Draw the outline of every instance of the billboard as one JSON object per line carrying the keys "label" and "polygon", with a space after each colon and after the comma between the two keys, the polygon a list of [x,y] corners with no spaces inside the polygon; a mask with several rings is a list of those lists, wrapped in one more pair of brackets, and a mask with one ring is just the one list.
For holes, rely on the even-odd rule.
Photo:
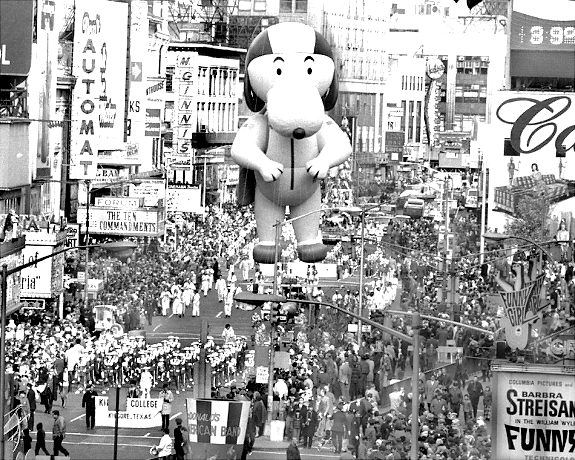
{"label": "billboard", "polygon": [[491,123],[482,126],[479,135],[480,148],[484,155],[485,165],[489,170],[489,209],[488,224],[490,228],[502,230],[509,217],[515,215],[519,201],[525,197],[538,195],[547,197],[552,205],[552,213],[575,208],[575,113],[575,93],[512,91],[500,91],[495,93],[490,116]]}
{"label": "billboard", "polygon": [[124,150],[124,117],[126,67],[127,9],[126,4],[102,0],[81,0],[76,2],[74,40],[74,56],[73,69],[77,79],[72,98],[72,125],[70,155],[70,179],[90,179],[96,177],[98,150],[119,151]]}
{"label": "billboard", "polygon": [[[156,237],[163,232],[163,228],[162,215],[157,210],[145,209],[121,209],[90,207],[89,220],[89,232],[92,234],[104,234],[115,235]],[[77,219],[82,224],[82,231],[85,231],[86,208],[78,208]]]}
{"label": "billboard", "polygon": [[34,4],[33,0],[2,0],[0,3],[0,75],[5,76],[19,76],[23,77],[27,76],[30,69],[32,50],[32,30],[34,22],[33,17]]}
{"label": "billboard", "polygon": [[530,458],[541,460],[550,459],[575,459],[575,372],[575,368],[543,365],[531,365],[495,364],[492,369],[494,377],[493,386],[493,405],[492,458],[497,459],[516,460]]}
{"label": "billboard", "polygon": [[168,212],[179,212],[202,213],[203,209],[201,205],[202,198],[201,187],[188,185],[179,186],[175,185],[170,185],[167,190],[166,206]]}

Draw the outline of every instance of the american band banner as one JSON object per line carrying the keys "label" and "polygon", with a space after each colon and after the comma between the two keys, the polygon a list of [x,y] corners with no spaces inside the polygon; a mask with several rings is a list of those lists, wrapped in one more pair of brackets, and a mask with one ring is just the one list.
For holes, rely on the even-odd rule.
{"label": "american band banner", "polygon": [[187,407],[189,438],[191,443],[213,444],[220,445],[242,445],[244,441],[249,413],[250,405],[250,401],[232,401],[188,398],[186,401]]}

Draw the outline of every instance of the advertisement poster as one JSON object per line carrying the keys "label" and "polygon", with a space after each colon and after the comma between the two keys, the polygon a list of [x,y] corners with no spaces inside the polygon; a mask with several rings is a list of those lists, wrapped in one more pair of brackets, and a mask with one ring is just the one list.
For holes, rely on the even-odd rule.
{"label": "advertisement poster", "polygon": [[481,151],[485,153],[485,165],[489,170],[489,204],[488,227],[503,231],[506,221],[516,216],[518,205],[522,199],[532,197],[544,197],[550,201],[552,217],[575,210],[575,93],[512,91],[500,91],[494,95],[493,110],[490,124],[482,126],[479,136]]}
{"label": "advertisement poster", "polygon": [[[161,426],[161,399],[139,399],[127,398],[126,411],[119,411],[118,424],[119,428],[156,428]],[[108,404],[108,397],[100,396],[96,398],[96,404],[95,425],[101,427],[114,427],[115,421],[115,411],[109,411]]]}
{"label": "advertisement poster", "polygon": [[526,367],[506,364],[494,369],[495,380],[493,384],[494,393],[493,410],[492,458],[511,460],[527,459],[548,460],[554,459],[575,460],[575,368],[530,365]]}

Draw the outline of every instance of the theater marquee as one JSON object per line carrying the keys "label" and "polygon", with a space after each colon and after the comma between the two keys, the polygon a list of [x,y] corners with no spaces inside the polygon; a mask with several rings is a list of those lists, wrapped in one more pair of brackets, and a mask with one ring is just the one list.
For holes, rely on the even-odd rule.
{"label": "theater marquee", "polygon": [[541,460],[550,459],[575,459],[575,368],[571,367],[536,365],[517,365],[506,363],[493,365],[493,409],[492,458],[497,459],[515,460],[536,459]]}
{"label": "theater marquee", "polygon": [[[130,236],[141,236],[156,237],[163,233],[163,214],[156,209],[152,210],[146,209],[117,209],[90,207],[89,232],[93,234],[123,235]],[[86,213],[85,208],[79,208],[77,218],[78,222],[82,224],[82,231],[85,230]]]}

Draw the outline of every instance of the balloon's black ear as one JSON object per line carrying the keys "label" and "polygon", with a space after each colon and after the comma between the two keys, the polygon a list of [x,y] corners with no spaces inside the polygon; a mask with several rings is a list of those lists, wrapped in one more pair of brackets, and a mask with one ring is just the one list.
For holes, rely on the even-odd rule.
{"label": "balloon's black ear", "polygon": [[261,99],[254,93],[250,83],[248,73],[246,68],[244,80],[244,97],[247,107],[253,112],[258,112],[262,110],[265,106],[265,102]]}
{"label": "balloon's black ear", "polygon": [[330,111],[335,105],[337,101],[338,97],[338,89],[339,87],[336,69],[334,67],[334,73],[332,81],[328,90],[322,98],[323,103],[325,111]]}

